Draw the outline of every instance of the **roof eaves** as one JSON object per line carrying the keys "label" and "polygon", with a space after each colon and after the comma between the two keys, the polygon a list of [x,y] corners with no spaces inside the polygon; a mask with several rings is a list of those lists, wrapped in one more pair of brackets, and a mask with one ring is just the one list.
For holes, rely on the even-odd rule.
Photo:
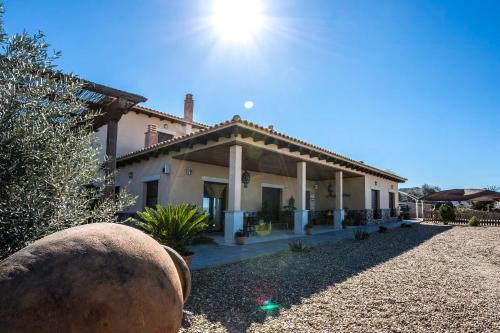
{"label": "roof eaves", "polygon": [[187,139],[197,137],[234,125],[243,125],[248,129],[257,129],[281,139],[285,139],[295,144],[299,144],[305,148],[312,149],[317,151],[345,161],[360,167],[372,170],[374,172],[385,175],[400,182],[405,182],[407,179],[396,174],[382,170],[364,163],[357,161],[336,153],[308,143],[272,129],[267,128],[252,122],[233,117],[233,119],[205,128],[193,133],[177,137],[170,140],[161,142],[146,148],[121,156],[116,160],[121,162],[133,157],[149,153],[158,149],[164,148]]}

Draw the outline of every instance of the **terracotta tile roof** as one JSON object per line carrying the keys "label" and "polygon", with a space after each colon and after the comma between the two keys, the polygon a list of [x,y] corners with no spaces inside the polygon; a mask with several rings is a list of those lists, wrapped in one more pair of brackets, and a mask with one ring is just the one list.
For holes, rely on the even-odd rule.
{"label": "terracotta tile roof", "polygon": [[121,156],[117,160],[117,162],[121,162],[139,155],[143,155],[188,139],[189,138],[200,137],[206,134],[236,125],[249,128],[247,129],[257,130],[280,139],[284,139],[290,142],[336,158],[378,173],[389,176],[400,181],[406,181],[407,179],[389,171],[382,170],[366,164],[362,162],[354,160],[329,150],[319,147],[277,131],[240,118],[239,116],[234,116],[232,120],[228,120],[212,126],[209,126],[193,133],[181,136],[165,141],[156,144]]}
{"label": "terracotta tile roof", "polygon": [[206,128],[210,126],[198,122],[185,120],[184,118],[169,114],[156,110],[143,106],[137,105],[132,108],[133,112],[134,111],[140,112],[157,117],[162,118],[173,120],[177,122],[183,123],[190,124],[198,128]]}

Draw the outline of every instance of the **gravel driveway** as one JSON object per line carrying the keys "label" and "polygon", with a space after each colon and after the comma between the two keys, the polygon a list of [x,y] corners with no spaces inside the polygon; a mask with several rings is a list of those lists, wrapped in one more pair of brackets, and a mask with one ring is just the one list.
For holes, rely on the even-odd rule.
{"label": "gravel driveway", "polygon": [[[186,315],[181,332],[473,332],[500,332],[500,227],[450,227],[422,224],[407,228],[398,228],[383,234],[375,233],[366,241],[347,240],[326,245],[302,253],[284,252],[239,263],[197,271],[193,275],[193,292],[185,310],[192,313]],[[270,299],[282,307],[278,310],[264,312],[258,307]]]}

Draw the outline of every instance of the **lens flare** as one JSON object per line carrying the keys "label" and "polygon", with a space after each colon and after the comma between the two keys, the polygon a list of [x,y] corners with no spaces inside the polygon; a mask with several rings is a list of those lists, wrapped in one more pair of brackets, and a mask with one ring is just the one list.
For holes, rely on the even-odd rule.
{"label": "lens flare", "polygon": [[265,302],[265,304],[259,307],[260,309],[268,314],[273,314],[282,306],[278,304],[272,302],[272,300],[269,300]]}

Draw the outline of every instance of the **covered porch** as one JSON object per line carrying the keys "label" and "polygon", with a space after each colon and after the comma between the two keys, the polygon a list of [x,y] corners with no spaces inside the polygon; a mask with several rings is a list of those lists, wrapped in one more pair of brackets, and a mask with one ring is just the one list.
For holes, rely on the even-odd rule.
{"label": "covered porch", "polygon": [[234,244],[236,232],[241,231],[247,236],[245,243],[252,243],[287,238],[291,235],[304,235],[306,224],[312,224],[314,234],[341,229],[347,211],[361,211],[365,209],[365,178],[362,174],[331,165],[317,157],[313,158],[303,153],[290,153],[288,149],[281,148],[275,143],[258,140],[238,134],[226,139],[220,139],[212,143],[208,143],[171,155],[180,169],[188,169],[200,176],[202,183],[201,189],[203,198],[201,205],[210,216],[209,226],[214,231],[213,236],[219,243]]}

